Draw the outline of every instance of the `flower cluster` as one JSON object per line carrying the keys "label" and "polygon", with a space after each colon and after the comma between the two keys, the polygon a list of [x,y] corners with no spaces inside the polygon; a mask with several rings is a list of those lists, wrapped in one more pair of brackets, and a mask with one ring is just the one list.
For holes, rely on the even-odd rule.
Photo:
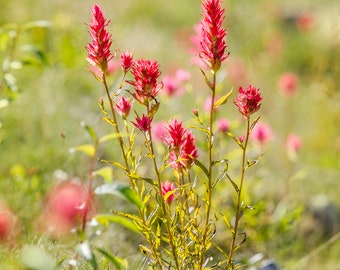
{"label": "flower cluster", "polygon": [[227,32],[222,26],[225,17],[224,14],[225,10],[220,6],[222,5],[221,0],[207,0],[203,1],[202,0],[203,16],[201,23],[202,32],[201,30],[202,39],[200,43],[202,50],[200,56],[203,61],[215,72],[220,69],[221,63],[223,61],[229,56],[225,51],[227,46],[226,45],[225,39]]}
{"label": "flower cluster", "polygon": [[143,114],[142,117],[137,116],[136,118],[136,122],[132,122],[133,125],[143,132],[146,132],[150,130],[151,128],[151,123],[153,119]]}
{"label": "flower cluster", "polygon": [[194,159],[198,158],[197,150],[195,144],[195,139],[191,132],[184,128],[181,122],[176,119],[174,119],[170,125],[166,128],[168,132],[164,138],[164,141],[168,144],[171,151],[169,157],[171,166],[177,170],[186,169],[190,169],[194,163]]}
{"label": "flower cluster", "polygon": [[245,118],[249,119],[250,115],[254,113],[260,109],[262,98],[258,88],[256,88],[249,84],[248,88],[244,89],[240,86],[238,90],[239,92],[237,99],[234,100],[234,103],[237,107],[240,112]]}
{"label": "flower cluster", "polygon": [[88,54],[87,60],[89,64],[95,67],[100,69],[102,73],[106,73],[108,66],[108,62],[113,58],[113,54],[111,53],[110,49],[112,42],[111,38],[112,36],[106,29],[110,22],[105,19],[102,9],[98,5],[94,5],[91,11],[93,16],[91,20],[89,34],[92,40],[86,47]]}
{"label": "flower cluster", "polygon": [[130,112],[132,105],[132,103],[129,99],[122,96],[115,105],[116,105],[116,111],[119,112],[117,113],[123,117],[123,119],[126,119]]}
{"label": "flower cluster", "polygon": [[126,73],[132,68],[132,67],[134,63],[133,54],[130,52],[126,51],[126,52],[121,53],[120,58],[120,64],[125,74]]}
{"label": "flower cluster", "polygon": [[162,195],[165,199],[165,202],[169,204],[175,199],[175,193],[174,195],[175,188],[175,184],[166,180],[166,181],[163,182],[161,186],[162,194]]}
{"label": "flower cluster", "polygon": [[159,66],[158,62],[149,60],[140,59],[136,61],[131,70],[132,74],[134,77],[134,81],[126,81],[130,84],[135,88],[135,93],[132,93],[132,96],[140,103],[145,105],[147,103],[151,100],[155,98],[159,92],[161,88],[161,86],[158,81],[157,81],[160,75]]}

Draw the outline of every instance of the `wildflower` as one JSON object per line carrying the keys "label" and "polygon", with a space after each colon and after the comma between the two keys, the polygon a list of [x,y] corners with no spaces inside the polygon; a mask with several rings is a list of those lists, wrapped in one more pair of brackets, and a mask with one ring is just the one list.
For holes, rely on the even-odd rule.
{"label": "wildflower", "polygon": [[110,20],[107,21],[104,16],[101,7],[95,4],[91,11],[93,18],[91,19],[90,28],[89,34],[92,40],[86,47],[88,54],[87,60],[89,64],[95,67],[100,69],[102,73],[106,73],[108,66],[108,62],[113,58],[113,54],[111,53],[110,48],[112,42],[111,38],[112,36],[106,29],[110,22]]}
{"label": "wildflower", "polygon": [[175,118],[172,123],[168,127],[168,133],[165,138],[165,142],[169,145],[170,149],[170,153],[169,160],[170,158],[170,163],[176,170],[180,170],[183,168],[190,169],[194,163],[194,159],[198,158],[198,155],[195,144],[195,139],[191,133],[187,129],[183,128],[182,123]]}
{"label": "wildflower", "polygon": [[136,100],[142,104],[145,104],[156,97],[159,92],[161,88],[159,83],[157,81],[160,75],[159,64],[155,61],[140,59],[135,62],[131,70],[134,77],[134,81],[126,81],[130,84],[135,87],[135,93],[131,94]]}
{"label": "wildflower", "polygon": [[167,134],[167,130],[164,122],[157,122],[153,124],[151,128],[153,138],[157,140],[163,140],[166,134]]}
{"label": "wildflower", "polygon": [[271,129],[270,126],[264,123],[260,122],[258,122],[252,131],[251,135],[250,133],[250,138],[254,141],[259,143],[262,145],[266,144],[267,142],[273,138],[273,134]]}
{"label": "wildflower", "polygon": [[230,124],[229,123],[228,119],[224,118],[221,118],[217,120],[217,124],[218,130],[219,131],[223,133],[227,132],[229,129]]}
{"label": "wildflower", "polygon": [[138,128],[140,130],[144,132],[146,132],[150,130],[151,128],[151,123],[153,119],[148,117],[143,114],[141,118],[137,116],[136,121],[136,123],[134,122],[131,123]]}
{"label": "wildflower", "polygon": [[126,73],[130,70],[134,63],[133,56],[134,55],[130,52],[123,52],[125,53],[121,53],[120,58],[120,64],[124,72],[125,73]]}
{"label": "wildflower", "polygon": [[63,234],[67,232],[74,227],[83,222],[84,218],[88,219],[90,217],[88,215],[91,209],[91,195],[85,187],[79,183],[75,182],[65,181],[57,185],[52,191],[49,196],[47,201],[46,214],[45,220],[46,220],[49,231],[54,234]]}
{"label": "wildflower", "polygon": [[164,199],[165,197],[165,202],[169,204],[175,199],[175,195],[174,192],[175,188],[175,184],[166,180],[161,185],[162,195]]}
{"label": "wildflower", "polygon": [[203,61],[215,72],[220,69],[221,63],[223,61],[229,56],[225,51],[227,46],[225,40],[227,32],[222,26],[223,22],[225,18],[224,14],[225,10],[221,8],[222,2],[221,0],[203,0],[202,3],[203,13],[203,17],[200,23],[202,30],[202,38],[200,43],[201,47],[201,52],[200,56]]}
{"label": "wildflower", "polygon": [[116,109],[119,114],[125,119],[126,119],[130,112],[132,106],[132,102],[129,99],[122,96],[115,105],[116,105]]}
{"label": "wildflower", "polygon": [[280,76],[278,84],[279,88],[282,92],[283,93],[287,95],[291,95],[295,93],[297,84],[298,82],[298,78],[295,74],[291,72],[287,72]]}
{"label": "wildflower", "polygon": [[297,155],[300,150],[302,146],[302,141],[299,136],[293,133],[290,133],[287,138],[286,143],[286,149],[289,157],[293,160],[297,159]]}
{"label": "wildflower", "polygon": [[1,203],[0,206],[0,242],[3,241],[7,240],[12,234],[14,230],[15,224],[15,220],[14,216],[12,212],[5,204]]}
{"label": "wildflower", "polygon": [[238,90],[239,92],[237,99],[234,100],[234,103],[238,108],[240,112],[244,117],[248,119],[250,115],[254,113],[260,109],[262,97],[259,91],[259,89],[257,89],[251,85],[250,84],[246,90],[241,87],[240,86]]}

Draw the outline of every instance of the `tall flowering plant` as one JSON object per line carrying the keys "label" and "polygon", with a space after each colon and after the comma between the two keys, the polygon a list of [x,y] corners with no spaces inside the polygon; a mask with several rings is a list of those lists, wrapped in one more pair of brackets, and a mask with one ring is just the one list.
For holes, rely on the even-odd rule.
{"label": "tall flowering plant", "polygon": [[[231,133],[227,133],[241,150],[240,174],[236,180],[229,173],[229,162],[225,153],[223,157],[218,156],[214,142],[215,132],[215,125],[218,108],[225,105],[232,94],[232,90],[224,92],[217,87],[217,76],[222,64],[228,57],[226,41],[227,30],[223,27],[225,11],[220,0],[202,0],[202,18],[200,23],[198,56],[204,64],[200,69],[208,89],[209,107],[206,118],[202,119],[198,110],[193,110],[197,124],[188,129],[180,119],[171,119],[165,125],[161,137],[165,150],[160,154],[155,149],[155,141],[152,129],[155,117],[161,107],[158,96],[162,90],[160,66],[157,61],[146,59],[134,59],[131,52],[122,52],[119,60],[122,70],[122,76],[117,88],[109,86],[107,78],[107,64],[115,55],[111,49],[111,35],[107,30],[110,21],[104,18],[102,9],[97,5],[93,6],[89,33],[92,41],[85,47],[88,53],[88,63],[102,75],[96,77],[103,87],[107,98],[99,100],[99,106],[103,114],[102,119],[112,127],[113,133],[99,137],[90,126],[86,127],[93,139],[93,146],[78,147],[90,156],[89,189],[98,195],[107,194],[119,194],[137,207],[133,213],[118,212],[113,206],[110,214],[95,216],[96,223],[107,225],[111,222],[116,222],[142,235],[145,241],[140,247],[147,267],[151,269],[237,269],[239,265],[235,261],[235,252],[246,239],[239,239],[241,218],[246,207],[242,200],[242,192],[247,169],[256,163],[247,161],[247,150],[250,135],[259,118],[250,119],[260,108],[262,99],[259,89],[251,85],[246,88],[240,87],[238,95],[234,103],[246,122],[246,130],[243,137],[237,138]],[[230,187],[235,190],[235,207],[233,217],[214,212],[215,207],[213,198],[219,183],[225,179],[231,183]],[[109,166],[95,170],[95,164],[98,154],[98,145],[112,139],[117,140],[121,157],[117,160],[100,160]],[[226,225],[230,233],[230,243],[228,247],[217,245],[213,239],[220,222]],[[111,261],[118,269],[126,268],[127,261],[116,257],[99,247],[97,251]],[[103,176],[105,184],[94,187],[92,181],[95,176]],[[95,268],[99,266],[94,259],[94,254],[90,252],[93,256],[88,257]],[[112,171],[120,177],[120,181],[112,182]],[[202,133],[206,139],[198,144],[198,133]],[[212,250],[221,252],[217,257],[211,259]],[[137,147],[140,137],[143,141],[142,147]],[[82,228],[85,234],[86,223]],[[142,170],[144,165],[149,170]],[[84,247],[84,238],[81,246]]]}

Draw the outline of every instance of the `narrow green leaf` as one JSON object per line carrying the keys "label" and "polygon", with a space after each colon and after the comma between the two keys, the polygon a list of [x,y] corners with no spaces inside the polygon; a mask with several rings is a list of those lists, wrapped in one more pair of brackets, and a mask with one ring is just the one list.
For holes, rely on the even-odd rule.
{"label": "narrow green leaf", "polygon": [[124,134],[115,133],[112,133],[105,135],[99,139],[100,144],[101,143],[106,141],[115,139],[120,137],[121,135],[123,138],[123,134],[125,136]]}
{"label": "narrow green leaf", "polygon": [[239,188],[237,184],[233,181],[229,175],[227,173],[227,176],[229,180],[238,194],[239,191]]}
{"label": "narrow green leaf", "polygon": [[97,223],[99,223],[105,226],[107,226],[111,223],[115,223],[121,225],[130,230],[136,233],[140,233],[139,229],[138,228],[132,220],[126,217],[121,216],[117,215],[99,215],[94,218],[99,222]]}
{"label": "narrow green leaf", "polygon": [[77,146],[70,149],[69,151],[72,153],[76,152],[77,151],[83,152],[84,153],[91,157],[94,157],[95,153],[95,147],[92,145],[88,144],[84,144],[84,145]]}
{"label": "narrow green leaf", "polygon": [[113,174],[113,170],[112,167],[108,167],[110,166],[106,167],[105,167],[97,170],[93,172],[93,175],[98,176],[98,175],[102,177],[103,177],[106,182],[107,183],[111,183],[112,181]]}
{"label": "narrow green leaf", "polygon": [[153,179],[145,177],[143,177],[136,175],[130,175],[128,176],[136,180],[143,181],[144,181],[154,186],[158,186],[157,185],[154,181]]}
{"label": "narrow green leaf", "polygon": [[252,132],[252,131],[256,125],[260,118],[260,116],[256,118],[252,123],[250,127],[250,132]]}
{"label": "narrow green leaf", "polygon": [[126,169],[121,163],[117,162],[110,161],[102,159],[99,160],[102,162],[107,163],[115,166],[120,168],[125,171],[126,171]]}
{"label": "narrow green leaf", "polygon": [[258,162],[258,160],[254,160],[250,161],[252,160],[247,160],[247,169],[257,164]]}
{"label": "narrow green leaf", "polygon": [[157,112],[159,108],[160,104],[159,102],[156,102],[152,107],[149,113],[149,117],[151,118],[155,117],[154,116]]}
{"label": "narrow green leaf", "polygon": [[209,173],[207,168],[197,159],[194,159],[194,163],[203,170],[203,172],[207,175],[205,176],[209,177]]}
{"label": "narrow green leaf", "polygon": [[88,132],[92,139],[96,141],[97,139],[97,135],[93,129],[93,128],[83,122],[82,121],[81,126]]}
{"label": "narrow green leaf", "polygon": [[115,183],[111,184],[105,184],[97,187],[94,192],[99,195],[106,194],[110,194],[119,196],[134,204],[139,208],[143,207],[142,206],[142,203],[140,199],[137,194],[133,191],[129,185],[122,183]]}
{"label": "narrow green leaf", "polygon": [[231,95],[233,91],[233,89],[231,89],[228,93],[220,98],[215,102],[214,107],[217,108],[222,105],[226,103]]}
{"label": "narrow green leaf", "polygon": [[113,263],[115,267],[119,270],[123,270],[128,268],[128,263],[125,259],[113,256],[111,254],[104,250],[100,248],[97,248],[97,250]]}

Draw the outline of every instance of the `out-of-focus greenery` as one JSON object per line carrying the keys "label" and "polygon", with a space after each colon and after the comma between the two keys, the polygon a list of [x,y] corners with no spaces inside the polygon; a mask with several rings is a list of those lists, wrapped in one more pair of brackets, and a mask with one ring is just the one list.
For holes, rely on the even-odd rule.
{"label": "out-of-focus greenery", "polygon": [[[223,2],[226,9],[227,44],[230,56],[223,66],[224,87],[228,89],[251,83],[261,88],[264,98],[261,114],[262,120],[271,125],[275,138],[268,144],[264,156],[246,184],[247,196],[255,208],[243,217],[249,240],[243,259],[262,252],[265,258],[274,258],[280,267],[287,269],[337,269],[339,263],[340,245],[339,235],[340,207],[340,75],[340,5],[338,1],[308,0],[295,1],[263,0],[231,0]],[[19,60],[32,59],[20,49],[26,45],[33,45],[44,53],[47,61],[34,65],[24,65],[21,69],[13,71],[21,92],[16,99],[5,108],[0,109],[0,199],[6,201],[19,219],[17,239],[12,252],[6,247],[0,249],[0,269],[20,269],[21,248],[27,244],[40,245],[50,253],[59,257],[67,256],[67,245],[53,243],[43,236],[36,221],[42,209],[46,192],[56,182],[55,171],[59,169],[67,172],[70,177],[85,178],[87,173],[87,160],[79,155],[69,153],[69,148],[89,140],[80,124],[81,120],[92,125],[101,134],[108,132],[102,124],[96,100],[104,93],[87,70],[85,45],[89,40],[87,33],[90,9],[94,3],[90,1],[51,1],[24,0],[3,2],[0,12],[1,35],[5,29],[1,26],[13,24],[18,35],[16,54]],[[158,59],[164,76],[178,68],[183,68],[191,71],[194,83],[183,97],[183,103],[163,98],[165,108],[160,115],[166,120],[176,114],[190,122],[191,108],[202,106],[206,95],[200,71],[189,63],[190,35],[194,34],[193,27],[200,19],[200,1],[187,0],[159,1],[148,0],[106,1],[97,1],[102,7],[107,17],[111,19],[114,47],[124,50],[134,50],[136,57]],[[133,258],[138,248],[123,229],[115,226],[106,239],[117,242],[126,241],[126,246],[120,250],[110,242],[104,244],[117,252],[119,256]],[[278,92],[278,78],[287,71],[294,72],[299,78],[296,95],[287,98]],[[297,161],[289,161],[285,149],[285,138],[291,131],[302,137],[303,145]],[[295,22],[299,15],[309,12],[314,20],[310,30],[302,31]],[[31,21],[49,21],[52,25],[23,32],[21,27]],[[108,199],[102,202],[103,209],[123,207],[121,201]],[[223,190],[213,199],[228,207],[225,197],[232,192]],[[220,115],[233,120],[236,116],[234,108],[224,110]],[[111,150],[101,149],[104,155],[119,156]],[[183,104],[191,104],[187,111],[182,111]],[[6,52],[1,51],[0,60],[2,64]],[[58,252],[53,248],[58,245]]]}

